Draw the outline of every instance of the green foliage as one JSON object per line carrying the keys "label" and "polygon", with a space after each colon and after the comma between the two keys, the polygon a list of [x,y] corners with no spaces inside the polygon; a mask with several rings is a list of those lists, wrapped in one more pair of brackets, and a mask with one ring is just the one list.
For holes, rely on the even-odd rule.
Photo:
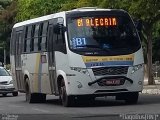
{"label": "green foliage", "polygon": [[61,7],[60,11],[65,11],[70,10],[76,8],[76,7],[78,0],[67,0],[64,2],[65,3],[61,5]]}
{"label": "green foliage", "polygon": [[63,3],[65,3],[65,0],[18,0],[18,11],[17,18],[16,16],[17,21],[22,21],[33,18],[45,15],[54,13],[60,10],[62,6]]}
{"label": "green foliage", "polygon": [[92,7],[93,7],[98,5],[97,1],[93,0],[79,0],[77,3],[76,7],[78,8],[83,7],[89,7],[87,6]]}
{"label": "green foliage", "polygon": [[145,22],[148,24],[153,24],[159,20],[160,20],[160,4],[159,0],[133,0],[133,1],[129,9],[130,13],[138,18],[140,18]]}
{"label": "green foliage", "polygon": [[155,61],[160,61],[160,21],[156,24],[155,25],[153,31],[154,31],[153,34],[153,41],[154,39],[153,44],[153,63],[157,62]]}
{"label": "green foliage", "polygon": [[[0,53],[0,61],[3,61],[3,49],[1,49],[5,47],[7,51],[7,58],[9,55],[10,35],[12,27],[14,23],[14,19],[16,15],[16,0],[13,0],[11,3],[11,0],[0,0],[0,5],[3,6],[3,9],[0,10],[0,46],[1,44],[0,48],[1,46]],[[9,62],[9,59],[7,59],[8,61],[6,62]]]}
{"label": "green foliage", "polygon": [[10,4],[12,0],[0,0],[0,5],[2,8],[6,8],[9,4],[10,6]]}

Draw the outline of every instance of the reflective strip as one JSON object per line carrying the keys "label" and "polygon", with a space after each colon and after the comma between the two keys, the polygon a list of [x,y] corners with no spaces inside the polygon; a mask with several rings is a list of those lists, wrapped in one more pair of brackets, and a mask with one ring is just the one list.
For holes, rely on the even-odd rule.
{"label": "reflective strip", "polygon": [[55,67],[49,67],[49,70],[55,70]]}
{"label": "reflective strip", "polygon": [[92,62],[100,62],[115,61],[134,61],[134,55],[132,54],[128,55],[124,55],[118,56],[82,56],[83,60],[85,63]]}

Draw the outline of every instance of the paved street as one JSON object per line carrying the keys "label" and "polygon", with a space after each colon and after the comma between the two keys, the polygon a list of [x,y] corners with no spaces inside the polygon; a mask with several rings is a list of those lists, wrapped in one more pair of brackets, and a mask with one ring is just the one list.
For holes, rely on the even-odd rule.
{"label": "paved street", "polygon": [[[125,105],[123,101],[115,101],[112,96],[107,99],[105,98],[97,98],[95,102],[94,103],[82,102],[77,106],[68,108],[62,107],[58,100],[58,97],[52,96],[48,96],[47,99],[46,103],[40,104],[30,104],[26,103],[24,99],[25,99],[24,94],[19,94],[19,96],[17,97],[12,97],[12,95],[7,95],[9,96],[5,97],[0,96],[0,113],[3,114],[15,114],[13,115],[22,114],[33,114],[30,116],[34,117],[33,113],[34,114],[39,115],[37,116],[43,115],[43,118],[46,114],[50,115],[55,118],[60,119],[61,117],[61,119],[65,118],[67,120],[67,118],[71,120],[71,118],[82,118],[84,117],[90,119],[93,117],[98,120],[99,118],[103,119],[107,117],[109,117],[114,118],[106,115],[115,114],[125,114],[144,113],[150,113],[156,114],[160,113],[160,95],[156,94],[155,95],[147,94],[140,94],[139,101],[137,105]],[[114,116],[117,120],[119,116]]]}

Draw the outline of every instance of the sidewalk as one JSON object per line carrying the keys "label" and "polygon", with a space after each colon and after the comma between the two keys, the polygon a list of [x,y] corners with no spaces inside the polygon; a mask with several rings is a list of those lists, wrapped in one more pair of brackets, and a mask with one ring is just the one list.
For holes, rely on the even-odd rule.
{"label": "sidewalk", "polygon": [[142,94],[160,94],[160,80],[155,80],[155,85],[147,85],[148,81],[146,80],[144,80],[144,84]]}

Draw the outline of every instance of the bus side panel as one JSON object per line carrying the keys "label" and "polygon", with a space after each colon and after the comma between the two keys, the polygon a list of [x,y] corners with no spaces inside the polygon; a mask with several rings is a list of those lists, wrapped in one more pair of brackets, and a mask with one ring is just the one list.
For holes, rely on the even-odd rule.
{"label": "bus side panel", "polygon": [[[72,74],[70,71],[70,69],[68,59],[68,55],[57,51],[55,53],[55,57],[56,69],[57,77],[60,75],[62,75],[64,79],[66,87],[67,90],[68,88],[69,78],[68,80],[66,79],[65,79],[67,74]],[[56,85],[57,87],[57,83],[55,83]]]}
{"label": "bus side panel", "polygon": [[23,63],[22,69],[23,71],[27,71],[29,72],[30,84],[31,92],[34,93],[42,93],[51,94],[51,90],[50,85],[48,71],[48,67],[47,54],[45,53],[34,53],[30,54],[26,54],[22,55],[22,59]]}
{"label": "bus side panel", "polygon": [[15,60],[14,55],[11,55],[10,57],[11,69],[12,77],[14,82],[14,86],[16,90],[19,90],[17,83],[18,85],[17,81],[18,82],[16,78],[15,69]]}

